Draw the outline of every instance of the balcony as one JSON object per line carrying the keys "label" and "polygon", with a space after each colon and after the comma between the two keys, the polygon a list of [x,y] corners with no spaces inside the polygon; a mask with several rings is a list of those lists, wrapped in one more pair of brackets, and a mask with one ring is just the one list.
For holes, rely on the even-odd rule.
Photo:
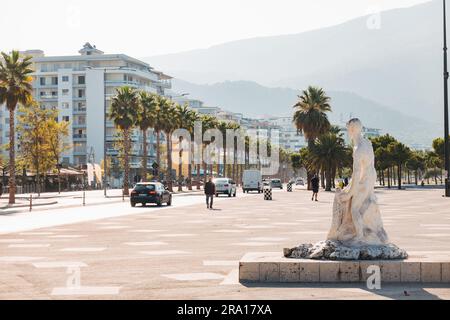
{"label": "balcony", "polygon": [[74,134],[73,136],[73,140],[76,141],[85,140],[87,139],[87,135],[85,134]]}
{"label": "balcony", "polygon": [[86,122],[74,122],[72,125],[73,128],[86,128]]}
{"label": "balcony", "polygon": [[74,114],[85,114],[87,109],[86,108],[86,107],[82,108],[74,108],[73,111]]}
{"label": "balcony", "polygon": [[47,100],[45,101],[54,100],[58,100],[58,95],[55,95],[48,94],[44,95],[40,95],[39,98],[42,100]]}

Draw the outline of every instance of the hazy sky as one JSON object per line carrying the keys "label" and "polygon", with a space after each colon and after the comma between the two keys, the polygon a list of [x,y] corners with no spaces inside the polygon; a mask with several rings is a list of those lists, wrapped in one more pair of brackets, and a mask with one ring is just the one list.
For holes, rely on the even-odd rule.
{"label": "hazy sky", "polygon": [[142,57],[208,47],[215,44],[252,37],[297,33],[340,23],[353,18],[388,9],[409,6],[430,0],[223,0],[54,0],[23,0],[21,1],[2,1],[0,9],[0,50],[7,51],[13,49],[43,49],[48,55],[75,54],[87,40],[107,53],[124,53],[137,57]]}

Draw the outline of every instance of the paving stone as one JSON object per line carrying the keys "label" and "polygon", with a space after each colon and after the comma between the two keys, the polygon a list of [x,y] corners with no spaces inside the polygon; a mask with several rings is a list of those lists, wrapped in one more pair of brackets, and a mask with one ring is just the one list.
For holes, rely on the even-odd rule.
{"label": "paving stone", "polygon": [[400,261],[383,261],[380,263],[381,273],[381,281],[384,282],[400,282],[401,280],[401,265]]}
{"label": "paving stone", "polygon": [[260,281],[263,282],[269,282],[273,283],[280,282],[280,264],[278,263],[262,263],[260,266]]}
{"label": "paving stone", "polygon": [[259,282],[260,280],[260,263],[256,262],[248,262],[244,263],[240,263],[239,268],[239,277],[240,281],[247,282]]}
{"label": "paving stone", "polygon": [[441,263],[435,262],[422,262],[421,265],[421,279],[423,283],[440,283],[441,281]]}
{"label": "paving stone", "polygon": [[280,282],[285,283],[298,283],[300,280],[300,263],[292,262],[288,262],[290,263],[280,263]]}
{"label": "paving stone", "polygon": [[450,283],[450,263],[448,262],[441,264],[441,279],[443,283]]}
{"label": "paving stone", "polygon": [[320,270],[319,263],[316,261],[302,261],[300,264],[300,282],[319,282],[320,280]]}
{"label": "paving stone", "polygon": [[369,267],[374,266],[378,266],[380,269],[380,275],[381,273],[380,261],[360,261],[360,280],[364,282],[367,282],[368,278],[372,275],[373,275],[373,271],[370,273],[368,273]]}
{"label": "paving stone", "polygon": [[324,261],[319,264],[320,276],[320,282],[339,282],[340,280],[340,266],[339,262],[334,262]]}
{"label": "paving stone", "polygon": [[419,262],[414,262],[405,261],[401,262],[401,282],[420,282],[421,280],[421,263]]}
{"label": "paving stone", "polygon": [[342,282],[359,282],[360,280],[360,263],[358,262],[350,261],[346,261],[344,262],[340,262],[339,265],[340,278]]}

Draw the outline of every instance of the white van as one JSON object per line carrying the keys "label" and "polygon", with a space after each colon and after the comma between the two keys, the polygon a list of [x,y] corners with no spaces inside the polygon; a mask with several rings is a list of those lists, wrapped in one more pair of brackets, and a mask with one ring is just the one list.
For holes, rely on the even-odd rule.
{"label": "white van", "polygon": [[263,188],[262,177],[260,170],[245,170],[243,173],[243,192],[256,191],[258,191],[258,193],[261,193]]}

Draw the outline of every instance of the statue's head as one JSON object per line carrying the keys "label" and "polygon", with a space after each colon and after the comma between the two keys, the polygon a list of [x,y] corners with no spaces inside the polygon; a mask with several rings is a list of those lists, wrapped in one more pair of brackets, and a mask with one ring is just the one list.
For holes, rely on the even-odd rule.
{"label": "statue's head", "polygon": [[361,135],[362,131],[363,128],[362,123],[359,119],[355,118],[354,118],[347,122],[347,129],[349,137],[353,140]]}

